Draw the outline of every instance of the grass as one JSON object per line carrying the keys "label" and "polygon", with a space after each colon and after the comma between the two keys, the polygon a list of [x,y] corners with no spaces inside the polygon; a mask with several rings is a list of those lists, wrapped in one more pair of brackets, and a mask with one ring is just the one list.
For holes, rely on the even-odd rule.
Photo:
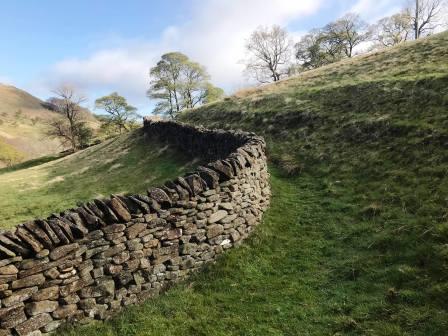
{"label": "grass", "polygon": [[[285,177],[279,169],[271,167],[273,195],[272,204],[265,216],[262,224],[243,246],[229,252],[207,269],[190,280],[171,289],[165,294],[142,305],[129,308],[112,320],[61,331],[59,335],[127,335],[202,335],[206,336],[231,335],[438,335],[444,335],[448,326],[448,317],[444,296],[436,297],[442,293],[429,296],[422,285],[428,282],[419,267],[395,262],[400,256],[400,250],[386,252],[374,244],[388,237],[376,219],[359,213],[362,206],[355,181],[336,180],[321,172],[306,173],[298,177]],[[419,275],[419,291],[410,289],[406,283]],[[388,236],[389,242],[400,238]]]}
{"label": "grass", "polygon": [[273,85],[257,88],[183,114],[180,119],[189,123],[228,128],[241,128],[258,132],[266,137],[271,161],[273,198],[263,222],[244,245],[227,253],[212,266],[158,298],[126,310],[111,321],[60,331],[61,335],[333,335],[445,335],[448,327],[448,177],[448,154],[446,150],[448,135],[448,72],[446,58],[448,50],[448,32],[432,37],[315,70]]}
{"label": "grass", "polygon": [[0,169],[0,209],[1,227],[6,228],[34,218],[47,216],[52,212],[60,211],[74,206],[78,203],[95,198],[107,196],[112,193],[143,192],[148,186],[159,184],[182,173],[191,166],[192,162],[185,156],[167,147],[146,139],[138,131],[128,135],[122,136],[68,156],[54,160],[51,156],[23,163],[18,167]]}

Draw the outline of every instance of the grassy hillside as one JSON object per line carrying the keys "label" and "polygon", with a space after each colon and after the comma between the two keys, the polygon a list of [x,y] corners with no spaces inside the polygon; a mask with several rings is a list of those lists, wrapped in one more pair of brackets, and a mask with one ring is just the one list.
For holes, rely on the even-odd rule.
{"label": "grassy hillside", "polygon": [[175,177],[190,167],[190,163],[185,156],[159,144],[146,140],[139,131],[104,142],[101,144],[62,158],[48,157],[49,162],[44,158],[22,164],[14,169],[0,169],[0,210],[1,228],[9,227],[33,218],[46,216],[53,212],[63,210],[74,206],[78,203],[96,197],[108,196],[112,193],[142,192],[150,185],[159,184],[170,178]]}
{"label": "grassy hillside", "polygon": [[133,307],[111,321],[66,331],[65,335],[244,335],[445,335],[448,327],[448,181],[448,62],[448,32],[425,39],[327,66],[275,84],[245,91],[219,102],[187,112],[179,119],[195,124],[252,130],[264,135],[268,142],[272,178],[273,200],[263,223],[245,245],[227,254],[205,272],[141,307]]}
{"label": "grassy hillside", "polygon": [[[8,152],[4,151],[0,151],[0,167],[26,159],[35,158],[44,155],[56,153],[62,150],[59,141],[55,139],[50,139],[45,135],[46,129],[46,122],[56,117],[58,113],[45,109],[42,105],[42,101],[24,91],[14,87],[0,84],[0,148],[9,148]],[[85,113],[92,127],[99,124],[90,113]]]}

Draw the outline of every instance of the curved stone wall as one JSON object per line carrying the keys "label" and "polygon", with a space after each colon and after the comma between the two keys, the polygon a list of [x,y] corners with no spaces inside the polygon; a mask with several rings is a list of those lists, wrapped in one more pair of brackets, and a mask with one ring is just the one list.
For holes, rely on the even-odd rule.
{"label": "curved stone wall", "polygon": [[270,192],[266,162],[264,140],[256,135],[242,132],[201,129],[173,122],[153,122],[145,120],[143,129],[147,136],[156,137],[208,162],[191,173],[167,182],[164,186],[149,189],[146,195],[113,195],[108,199],[96,199],[81,206],[51,216],[44,220],[34,220],[17,226],[14,230],[0,233],[0,335],[36,335],[54,330],[64,322],[74,322],[85,318],[105,319],[122,307],[153,296],[213,260],[227,249],[239,244],[261,220],[262,215],[269,202]]}

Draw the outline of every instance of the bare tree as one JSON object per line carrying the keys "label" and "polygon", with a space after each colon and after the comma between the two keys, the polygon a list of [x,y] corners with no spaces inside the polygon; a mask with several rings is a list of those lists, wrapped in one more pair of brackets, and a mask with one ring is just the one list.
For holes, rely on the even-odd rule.
{"label": "bare tree", "polygon": [[246,49],[251,57],[245,61],[246,67],[246,73],[261,83],[274,82],[280,80],[282,76],[287,75],[291,59],[292,42],[285,30],[275,24],[272,28],[264,27],[258,27],[252,34],[246,43]]}
{"label": "bare tree", "polygon": [[409,16],[410,16],[414,33],[414,38],[417,39],[423,36],[430,34],[440,23],[439,21],[441,14],[443,8],[446,4],[444,0],[411,0],[408,6],[407,11]]}
{"label": "bare tree", "polygon": [[362,20],[358,14],[349,13],[337,20],[328,24],[324,29],[326,35],[331,44],[340,46],[347,57],[352,57],[354,53],[354,48],[369,38],[369,34],[366,23]]}
{"label": "bare tree", "polygon": [[388,17],[383,18],[379,20],[377,24],[373,26],[372,33],[375,39],[381,47],[387,47],[392,46],[398,44],[407,40],[411,37],[412,28],[411,19],[407,10]]}
{"label": "bare tree", "polygon": [[55,105],[56,110],[61,114],[61,117],[53,120],[48,123],[49,129],[47,133],[49,136],[59,138],[64,145],[69,145],[72,150],[75,151],[82,147],[92,135],[91,131],[83,120],[83,112],[80,105],[87,100],[82,96],[77,94],[73,88],[68,86],[62,86],[52,92],[57,96],[55,98],[51,98],[51,102]]}

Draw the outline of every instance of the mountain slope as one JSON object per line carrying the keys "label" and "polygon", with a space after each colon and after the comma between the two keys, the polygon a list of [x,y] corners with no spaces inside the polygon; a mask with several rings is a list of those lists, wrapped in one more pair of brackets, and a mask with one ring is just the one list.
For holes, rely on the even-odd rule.
{"label": "mountain slope", "polygon": [[[328,334],[443,335],[447,329],[448,306],[444,298],[448,293],[448,211],[448,32],[431,37],[327,66],[278,83],[242,92],[233,97],[185,113],[180,119],[187,122],[227,128],[241,128],[258,132],[267,138],[271,158],[283,171],[272,170],[278,193],[283,189],[297,190],[296,207],[269,217],[266,231],[275,234],[275,227],[284,231],[283,220],[299,227],[288,229],[291,241],[306,245],[306,251],[299,247],[283,252],[291,259],[291,268],[297,267],[297,280],[285,286],[311,290],[316,301],[298,300],[297,304],[313,305],[312,319],[297,320],[296,328],[307,334]],[[291,202],[286,195],[277,194],[278,202]],[[322,330],[313,332],[316,320]],[[311,201],[318,207],[305,210]],[[273,200],[273,210],[282,207]],[[310,213],[294,212],[297,207]],[[299,176],[287,178],[284,174]]]}
{"label": "mountain slope", "polygon": [[[0,84],[0,149],[0,166],[21,161],[26,159],[30,159],[44,155],[56,153],[63,149],[60,145],[59,141],[55,139],[50,139],[45,135],[46,127],[45,123],[50,120],[58,116],[58,114],[45,108],[41,100],[20,89],[10,86]],[[90,123],[95,126],[99,124],[91,114],[86,112],[86,115]]]}
{"label": "mountain slope", "polygon": [[247,90],[227,99],[192,110],[180,116],[181,121],[209,126],[252,130],[266,136],[271,160],[272,201],[263,223],[243,246],[228,253],[202,273],[142,306],[134,307],[109,322],[68,330],[63,335],[220,335],[445,335],[448,327],[448,177],[448,73],[446,57],[448,53],[448,32],[425,39],[327,66],[275,84]]}

